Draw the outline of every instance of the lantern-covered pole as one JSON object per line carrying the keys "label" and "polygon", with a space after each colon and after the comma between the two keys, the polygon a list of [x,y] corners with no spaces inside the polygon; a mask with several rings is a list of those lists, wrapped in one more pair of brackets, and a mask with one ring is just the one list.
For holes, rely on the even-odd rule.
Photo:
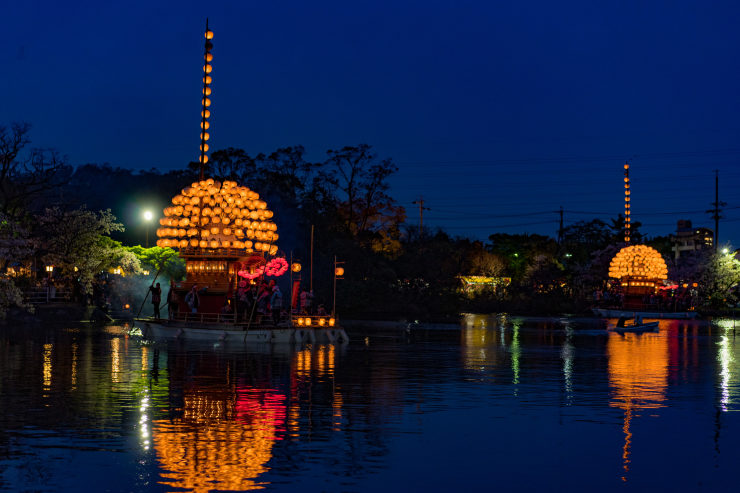
{"label": "lantern-covered pole", "polygon": [[625,162],[624,167],[624,180],[625,194],[624,201],[625,199],[624,208],[624,239],[625,243],[629,245],[630,241],[630,230],[631,226],[630,211],[630,193],[629,162]]}
{"label": "lantern-covered pole", "polygon": [[200,170],[200,180],[204,180],[204,172],[205,164],[209,161],[207,156],[209,135],[207,131],[210,125],[208,121],[210,113],[209,107],[211,103],[209,97],[211,93],[210,85],[212,81],[210,74],[212,70],[211,62],[213,57],[211,53],[213,46],[212,40],[213,38],[213,32],[208,28],[208,18],[206,21],[205,41],[204,56],[204,69],[201,121],[201,131],[200,135],[201,139],[199,164]]}

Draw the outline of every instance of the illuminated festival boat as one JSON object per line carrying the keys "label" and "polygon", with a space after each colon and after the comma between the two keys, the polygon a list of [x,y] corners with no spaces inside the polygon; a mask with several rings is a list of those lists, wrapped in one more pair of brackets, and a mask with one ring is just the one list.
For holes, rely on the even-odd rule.
{"label": "illuminated festival boat", "polygon": [[609,271],[609,278],[614,279],[618,282],[624,296],[623,305],[621,309],[592,308],[593,313],[597,316],[609,318],[634,317],[638,316],[643,319],[688,319],[697,317],[697,313],[692,311],[680,312],[666,312],[646,310],[644,299],[656,294],[668,276],[668,271],[666,263],[659,252],[653,248],[646,245],[631,245],[631,220],[629,163],[624,163],[625,208],[624,213],[625,220],[624,240],[625,244],[610,262]]}
{"label": "illuminated festival boat", "polygon": [[616,309],[593,308],[592,311],[597,317],[606,318],[632,317],[639,316],[644,319],[693,319],[698,317],[698,312],[693,311],[679,312],[674,312],[640,311]]}
{"label": "illuminated festival boat", "polygon": [[204,166],[207,162],[210,95],[213,32],[206,26],[200,150],[200,180],[183,189],[164,210],[157,233],[157,246],[175,249],[186,262],[187,279],[171,287],[176,296],[173,314],[170,319],[138,319],[142,334],[149,338],[217,340],[240,342],[348,342],[346,332],[337,324],[335,315],[293,315],[291,299],[282,304],[289,308],[275,321],[270,314],[256,311],[257,295],[253,298],[251,309],[241,310],[240,295],[261,280],[276,280],[292,267],[279,252],[277,226],[272,220],[274,214],[256,192],[233,181],[220,181],[204,177]]}

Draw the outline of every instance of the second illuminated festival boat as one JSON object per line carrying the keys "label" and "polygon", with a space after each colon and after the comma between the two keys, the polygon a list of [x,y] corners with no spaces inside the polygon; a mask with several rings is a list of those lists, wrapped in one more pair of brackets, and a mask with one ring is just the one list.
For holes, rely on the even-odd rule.
{"label": "second illuminated festival boat", "polygon": [[[286,259],[279,255],[277,226],[272,220],[274,214],[256,192],[229,180],[221,181],[204,177],[204,166],[207,162],[211,73],[213,33],[206,25],[200,151],[200,180],[182,189],[165,209],[157,234],[157,246],[175,249],[185,261],[187,274],[185,281],[174,284],[170,288],[174,295],[169,300],[171,315],[168,319],[137,319],[144,337],[213,340],[240,342],[348,342],[345,330],[338,326],[334,313],[317,315],[293,313],[291,299],[283,304],[288,310],[257,310],[259,294],[254,287],[258,281],[283,276],[290,267]],[[254,294],[248,303],[243,301],[253,289]],[[264,295],[272,297],[272,289]]]}

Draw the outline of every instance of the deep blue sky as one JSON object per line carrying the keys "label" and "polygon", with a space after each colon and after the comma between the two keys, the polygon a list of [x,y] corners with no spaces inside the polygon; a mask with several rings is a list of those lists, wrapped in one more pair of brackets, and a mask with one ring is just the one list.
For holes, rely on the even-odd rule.
{"label": "deep blue sky", "polygon": [[23,1],[4,5],[1,124],[22,119],[33,124],[34,145],[57,148],[75,164],[94,162],[133,168],[179,169],[197,158],[204,18],[208,17],[214,31],[211,148],[241,147],[253,154],[302,143],[313,159],[323,159],[326,149],[361,143],[373,144],[381,157],[392,157],[401,169],[393,181],[392,195],[409,210],[409,222],[419,223],[412,201],[422,195],[426,203],[425,225],[445,227],[450,233],[485,238],[493,232],[525,232],[556,235],[559,206],[564,206],[566,224],[582,219],[615,217],[622,209],[622,163],[632,158],[633,215],[650,235],[670,234],[681,217],[713,228],[706,211],[714,199],[714,169],[720,169],[720,198],[728,203],[719,238],[740,247],[740,54],[740,2],[665,1],[575,2],[525,1],[386,2],[377,0],[343,2],[75,2]]}

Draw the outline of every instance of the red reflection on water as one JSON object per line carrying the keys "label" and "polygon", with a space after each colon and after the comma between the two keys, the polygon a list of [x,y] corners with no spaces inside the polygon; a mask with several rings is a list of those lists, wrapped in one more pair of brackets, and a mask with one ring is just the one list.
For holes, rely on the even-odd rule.
{"label": "red reflection on water", "polygon": [[281,440],[284,438],[275,434],[285,431],[286,415],[286,396],[272,389],[259,389],[243,386],[237,386],[236,391],[235,414],[235,419],[260,426],[267,430],[271,430],[275,435],[270,438],[274,440]]}

